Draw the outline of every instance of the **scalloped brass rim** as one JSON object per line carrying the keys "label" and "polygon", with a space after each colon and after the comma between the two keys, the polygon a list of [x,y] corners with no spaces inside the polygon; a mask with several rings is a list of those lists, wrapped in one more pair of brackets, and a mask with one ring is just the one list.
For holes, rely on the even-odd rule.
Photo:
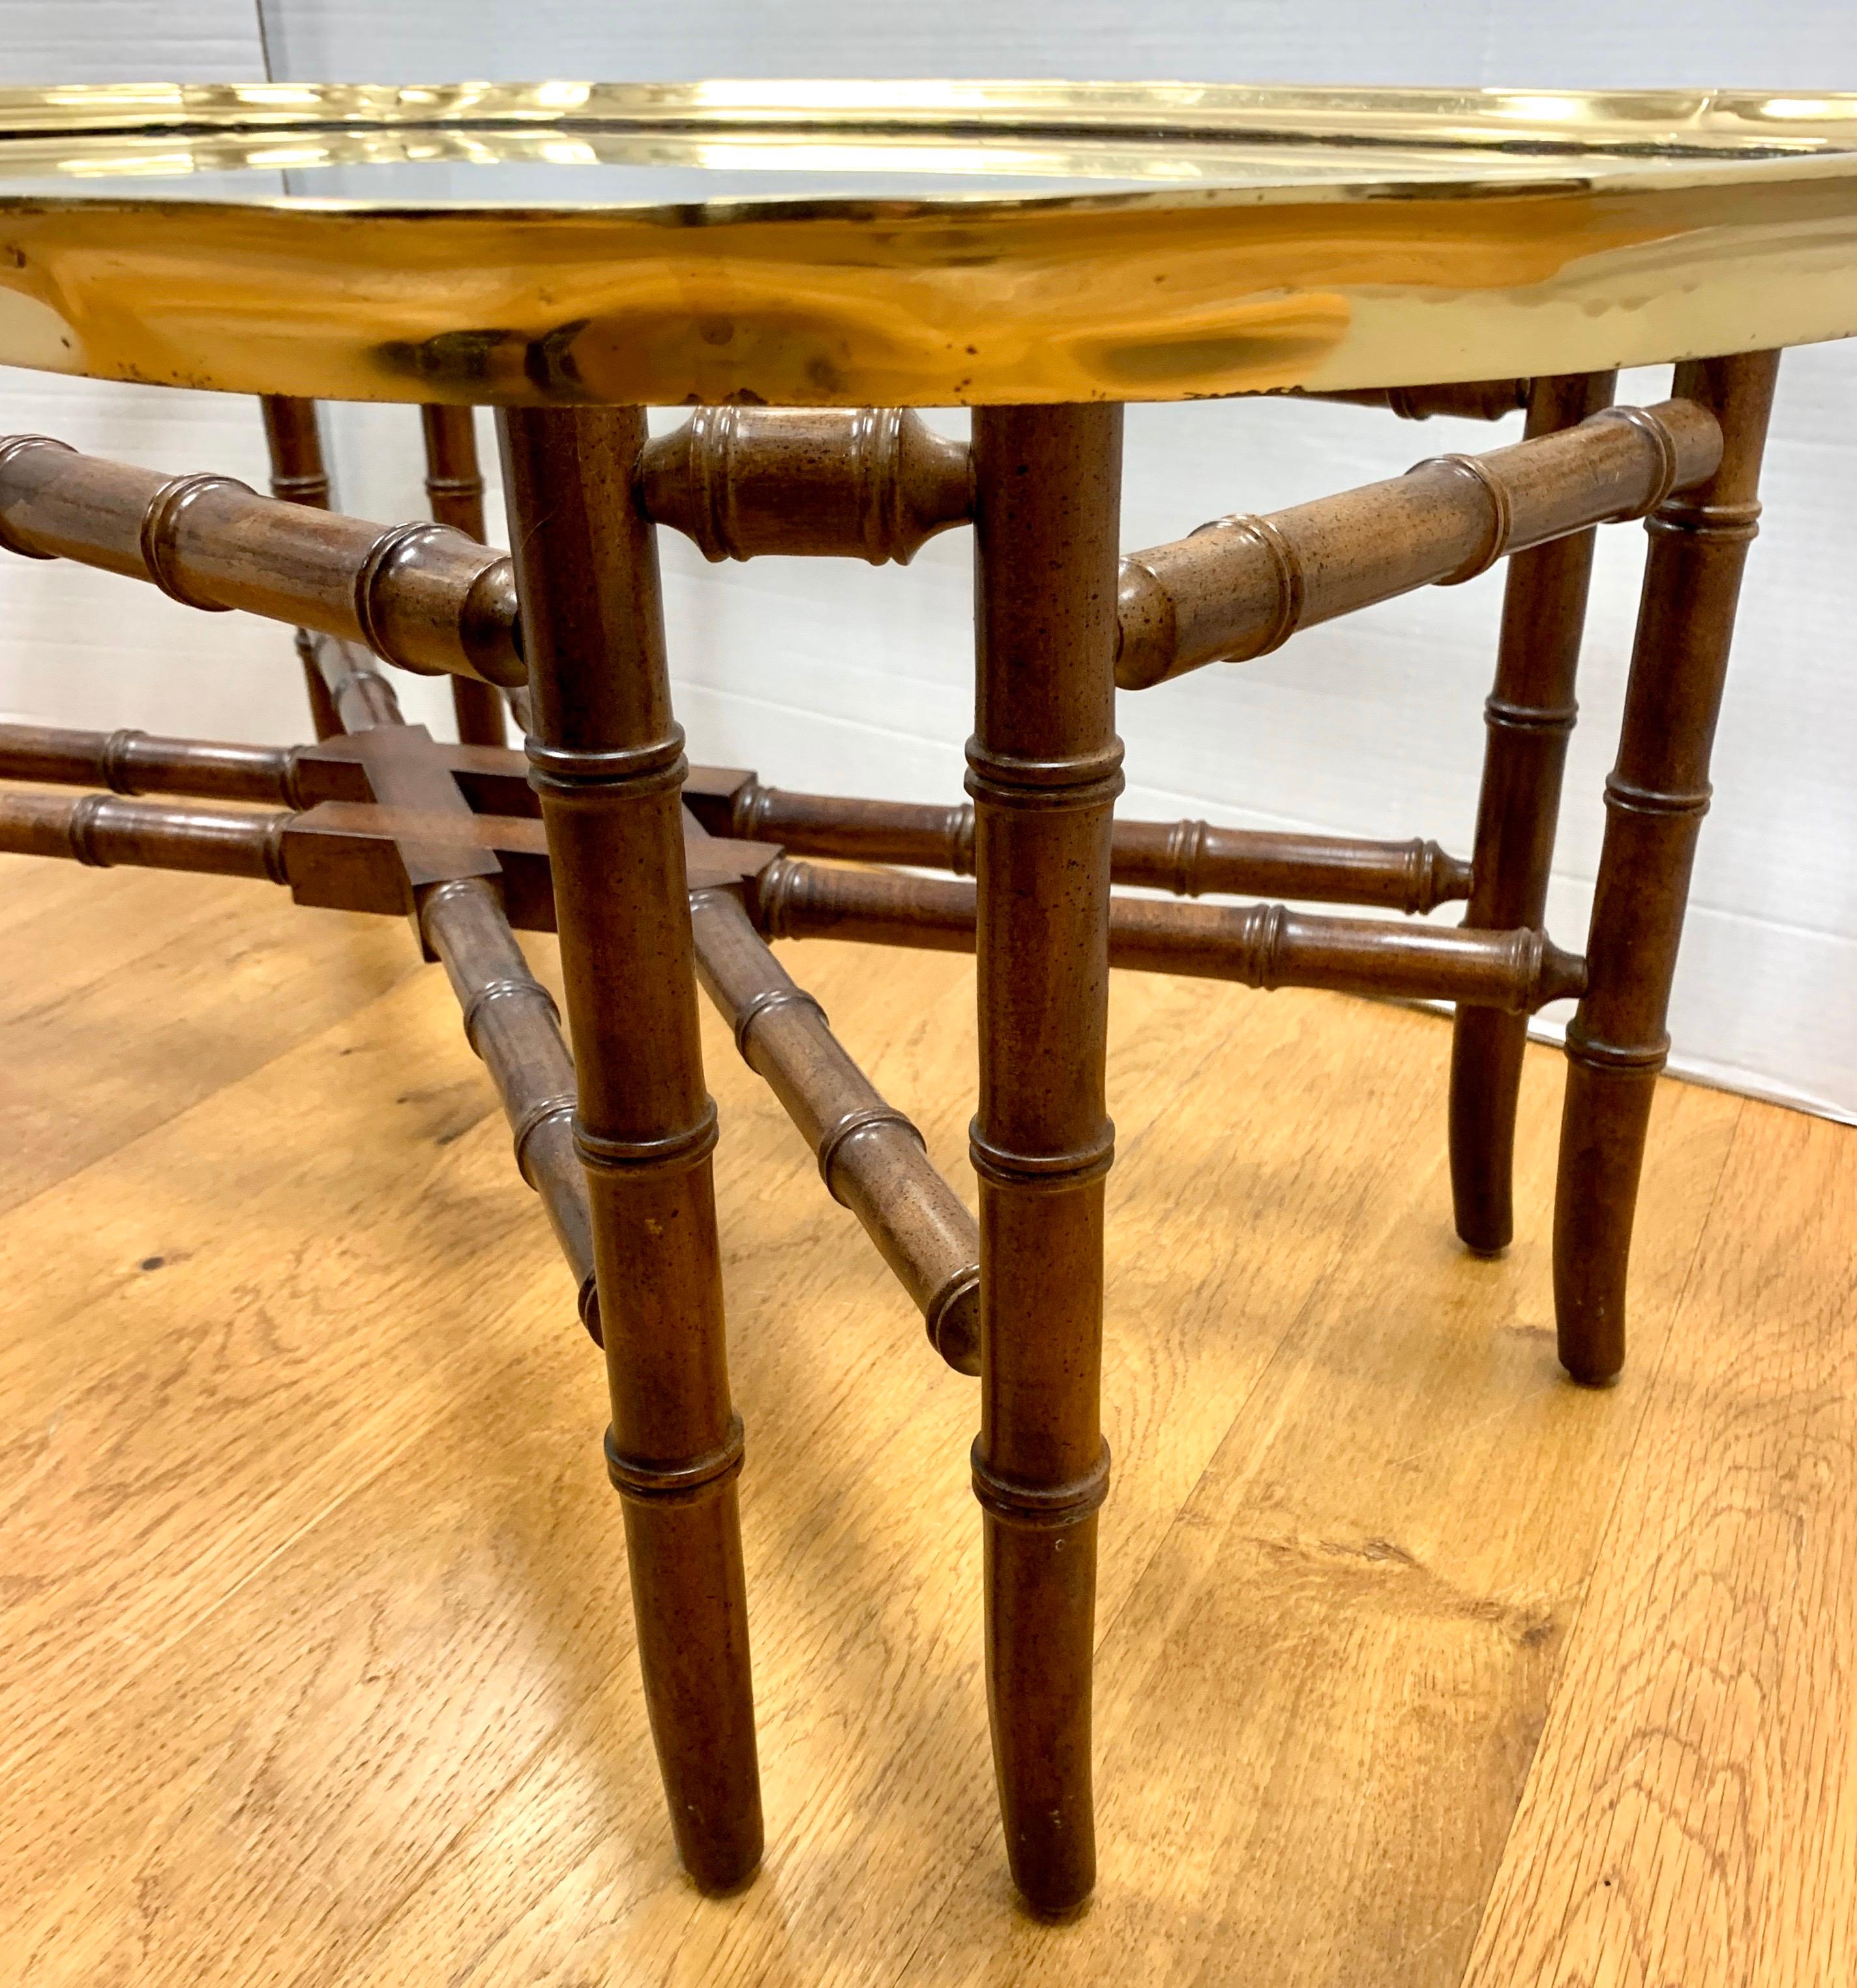
{"label": "scalloped brass rim", "polygon": [[[558,83],[519,86],[99,86],[0,92],[0,174],[34,181],[0,201],[0,361],[111,378],[350,398],[560,404],[606,400],[834,404],[1165,399],[1297,387],[1331,389],[1596,368],[1842,336],[1857,330],[1857,96],[1737,93],[1314,90],[1165,84],[763,83],[627,86]],[[871,194],[550,205],[330,200],[273,191],[229,201],[154,196],[159,175],[384,163],[424,156],[456,161],[829,168],[868,176]],[[972,176],[978,191],[905,197],[881,188],[898,168]],[[1001,173],[1033,191],[988,191]]]}

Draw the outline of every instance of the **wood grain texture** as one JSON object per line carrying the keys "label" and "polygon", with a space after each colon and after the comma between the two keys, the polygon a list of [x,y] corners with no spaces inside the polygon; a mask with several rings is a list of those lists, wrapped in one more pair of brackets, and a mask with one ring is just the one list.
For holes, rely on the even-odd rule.
{"label": "wood grain texture", "polygon": [[[198,1107],[29,1203],[0,1225],[0,1274],[13,1290],[36,1290],[34,1335],[9,1335],[0,1394],[6,1405],[3,1516],[8,1544],[5,1632],[0,1635],[1,1755],[10,1784],[21,1790],[49,1773],[127,1819],[152,1787],[106,1789],[79,1770],[102,1743],[104,1702],[147,1662],[177,1642],[353,1484],[419,1438],[435,1390],[441,1401],[492,1351],[456,1321],[498,1293],[479,1264],[424,1254],[418,1235],[469,1222],[508,1243],[538,1219],[526,1193],[510,1187],[507,1142],[489,1084],[457,1055],[455,1019],[434,1006],[424,976],[298,1053],[279,1058]],[[566,1337],[576,1331],[570,1279],[555,1260],[550,1283]],[[481,1126],[482,1171],[461,1176],[459,1145]],[[58,1689],[47,1691],[46,1635],[53,1637]],[[383,1193],[390,1171],[405,1187]]]}
{"label": "wood grain texture", "polygon": [[[0,1216],[0,1275],[17,1325],[0,1343],[0,1976],[25,1983],[824,1983],[1074,1980],[1454,1984],[1490,1882],[1532,1924],[1510,1827],[1561,1668],[1575,1690],[1597,1600],[1635,1567],[1627,1505],[1658,1442],[1684,1495],[1719,1455],[1748,1550],[1734,1567],[1799,1587],[1764,1643],[1682,1645],[1758,1661],[1733,1702],[1774,1767],[1742,1908],[1769,1987],[1834,1980],[1809,1874],[1849,1867],[1849,1618],[1826,1557],[1848,1442],[1851,1135],[1686,1086],[1662,1087],[1635,1273],[1642,1357],[1613,1391],[1584,1395],[1554,1378],[1546,1247],[1558,1065],[1531,1051],[1524,1079],[1515,1248],[1497,1266],[1455,1252],[1438,1124],[1449,1038],[1433,1018],[1332,998],[1115,975],[1108,1077],[1121,1155],[1110,1189],[1104,1415],[1118,1470],[1103,1518],[1098,1687],[1101,1888],[1081,1922],[1053,1932],[1014,1913],[993,1820],[980,1666],[978,1529],[966,1469],[976,1397],[922,1344],[920,1323],[765,1090],[705,1013],[705,1056],[723,1120],[717,1171],[734,1381],[751,1429],[742,1492],[770,1848],[763,1875],[739,1899],[704,1902],[676,1867],[635,1673],[617,1503],[597,1465],[600,1378],[540,1207],[511,1176],[507,1133],[438,972],[414,970],[253,1065],[216,1067],[220,1027],[178,1028],[199,987],[176,948],[142,968],[144,999],[66,1053],[91,1063],[90,1111],[128,1106],[150,1050],[203,1060],[161,1117]],[[809,942],[782,954],[962,1194],[974,1050],[971,963]],[[0,873],[0,929],[34,920],[39,971],[73,977],[191,888],[268,916],[261,886],[11,865]],[[404,929],[282,909],[306,951],[270,992],[280,1013],[310,1001],[323,925],[410,959]],[[1675,1930],[1717,1882],[1714,1861],[1663,1859],[1659,1909]],[[1558,1987],[1715,1983],[1683,1956],[1663,1974],[1542,1974]],[[1548,1806],[1580,1847],[1612,1797]],[[1776,1740],[1804,1677],[1818,1723]],[[1677,1356],[1716,1361],[1706,1388]]]}
{"label": "wood grain texture", "polygon": [[[1643,1400],[1641,1388],[1591,1398],[1554,1381],[1539,1222],[1552,1168],[1551,1097],[1532,1068],[1517,1161],[1526,1219],[1507,1267],[1463,1259],[1449,1241],[1445,1161],[1435,1137],[1389,1140],[1355,1162],[1373,1178],[1358,1231],[1305,1288],[1267,1368],[1104,1638],[1100,1770],[1105,1875],[1097,1905],[1064,1943],[1011,1915],[983,1854],[962,1874],[905,1982],[1060,1983],[1121,1973],[1135,1956],[1167,1956],[1172,1979],[1270,1982],[1274,1988],[1455,1983],[1521,1785],[1606,1507],[1591,1487],[1616,1483]],[[1670,1089],[1662,1098],[1675,1165],[1647,1185],[1646,1330],[1667,1321],[1740,1106],[1720,1094]],[[1419,1098],[1441,1104],[1444,1071],[1429,1031],[1411,1042],[1414,1071],[1346,1077],[1393,1112]],[[1317,1175],[1338,1168],[1337,1147],[1324,1138],[1310,1161]],[[1320,1191],[1298,1216],[1324,1223]]]}
{"label": "wood grain texture", "polygon": [[1849,1983],[1857,1968],[1857,1138],[1802,1117],[1749,1107],[1738,1130],[1676,1334],[1669,1339],[1466,1979],[1471,1988],[1759,1988]]}
{"label": "wood grain texture", "polygon": [[0,1089],[0,1209],[9,1208],[98,1160],[385,993],[418,969],[403,933],[388,923],[326,914],[306,918],[294,906],[238,881],[181,875],[127,877],[0,857],[0,936],[15,969],[0,976],[0,1029],[5,1041],[6,1080]]}

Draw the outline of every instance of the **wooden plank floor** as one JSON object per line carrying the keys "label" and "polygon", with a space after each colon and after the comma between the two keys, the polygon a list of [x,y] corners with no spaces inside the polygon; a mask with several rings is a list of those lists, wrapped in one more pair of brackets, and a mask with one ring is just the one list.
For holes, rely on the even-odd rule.
{"label": "wooden plank floor", "polygon": [[[1662,1090],[1635,1262],[1632,1362],[1618,1388],[1585,1394],[1557,1378],[1545,1255],[1559,1079],[1554,1057],[1531,1051],[1518,1165],[1520,1236],[1497,1265],[1453,1248],[1442,1155],[1446,1030],[1429,1016],[1334,999],[1117,977],[1106,1418],[1117,1476],[1104,1521],[1098,1698],[1102,1888],[1078,1923],[1053,1930],[1013,1909],[994,1821],[979,1655],[978,1529],[965,1463],[976,1413],[771,1100],[711,1028],[732,1359],[750,1445],[742,1490],[770,1843],[764,1876],[736,1901],[699,1899],[671,1857],[634,1674],[619,1513],[600,1466],[598,1363],[444,985],[395,924],[299,911],[258,885],[2,860],[0,926],[14,969],[0,998],[0,1262],[11,1330],[0,1342],[0,1980],[28,1983],[1231,1983],[1387,1988],[1780,1988],[1857,1975],[1857,1134],[1690,1086]],[[788,957],[965,1192],[972,1027],[968,962],[813,945]]]}

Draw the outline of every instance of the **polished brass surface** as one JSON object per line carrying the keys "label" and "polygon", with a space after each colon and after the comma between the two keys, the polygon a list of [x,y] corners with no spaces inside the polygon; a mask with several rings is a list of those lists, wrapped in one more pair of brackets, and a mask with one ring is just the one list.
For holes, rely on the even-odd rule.
{"label": "polished brass surface", "polygon": [[1293,387],[1334,390],[1601,368],[1842,336],[1857,330],[1857,97],[1800,94],[1432,91],[1108,84],[844,83],[651,85],[85,86],[0,91],[0,362],[114,378],[329,397],[537,404],[593,401],[836,405],[1155,400]]}

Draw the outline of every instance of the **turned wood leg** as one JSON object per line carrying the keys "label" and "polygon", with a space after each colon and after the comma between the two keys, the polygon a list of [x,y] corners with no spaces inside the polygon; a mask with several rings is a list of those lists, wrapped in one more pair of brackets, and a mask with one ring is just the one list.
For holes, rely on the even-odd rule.
{"label": "turned wood leg", "polygon": [[[1576,712],[1575,688],[1596,532],[1591,529],[1517,554],[1510,562],[1494,686],[1486,705],[1487,742],[1466,926],[1489,929],[1538,928],[1544,918],[1565,758]],[[1459,1006],[1454,1017],[1449,1113],[1450,1164],[1456,1232],[1470,1249],[1492,1254],[1507,1248],[1513,1233],[1511,1181],[1514,1131],[1527,1016],[1491,1009]],[[1546,376],[1532,384],[1525,434],[1529,440],[1578,424],[1611,402],[1615,374]]]}
{"label": "turned wood leg", "polygon": [[1778,365],[1777,353],[1687,363],[1676,369],[1675,393],[1710,407],[1722,427],[1721,465],[1709,481],[1665,500],[1648,523],[1650,541],[1617,762],[1606,786],[1607,820],[1588,942],[1588,989],[1567,1034],[1568,1074],[1555,1209],[1554,1278],[1560,1359],[1575,1379],[1596,1384],[1613,1378],[1623,1363],[1626,1272],[1635,1204],[1656,1078],[1667,1057],[1666,1014],[1697,836],[1710,796],[1708,773],[1746,550],[1757,531],[1758,475]]}
{"label": "turned wood leg", "polygon": [[507,744],[504,702],[494,685],[462,678],[453,678],[452,687],[455,722],[460,744],[502,748]]}
{"label": "turned wood leg", "polygon": [[1114,731],[1113,672],[1121,428],[1119,407],[977,408],[973,418],[976,545],[976,722],[967,786],[975,800],[980,1084],[971,1147],[979,1179],[982,1305],[982,1425],[972,1458],[984,1531],[987,1675],[995,1761],[1009,1858],[1016,1885],[1035,1909],[1060,1914],[1081,1904],[1094,1884],[1091,1725],[1097,1513],[1107,1490],[1108,1461],[1099,1418],[1104,1179],[1114,1147],[1104,1100],[1111,834],[1122,749]]}
{"label": "turned wood leg", "polygon": [[[261,405],[271,464],[271,492],[275,497],[319,509],[330,508],[330,486],[322,447],[317,404],[314,401],[282,395],[261,396]],[[314,735],[319,741],[340,735],[344,728],[317,659],[316,637],[299,628],[296,634],[296,651],[303,674]]]}
{"label": "turned wood leg", "polygon": [[[474,409],[427,404],[420,409],[427,468],[425,485],[432,517],[482,543],[484,539],[483,485],[479,466]],[[463,677],[453,677],[451,688],[458,738],[462,744],[501,748],[507,744],[504,700],[495,685]]]}
{"label": "turned wood leg", "polygon": [[716,1116],[703,1084],[681,813],[682,736],[671,714],[655,544],[631,492],[646,428],[639,410],[523,410],[503,412],[499,424],[533,710],[529,756],[549,842],[577,1078],[576,1144],[587,1174],[597,1279],[612,1408],[607,1464],[624,1504],[636,1626],[645,1694],[678,1845],[686,1866],[705,1890],[729,1890],[753,1874],[763,1841],[736,1487],[743,1438],[729,1400],[711,1164]]}

